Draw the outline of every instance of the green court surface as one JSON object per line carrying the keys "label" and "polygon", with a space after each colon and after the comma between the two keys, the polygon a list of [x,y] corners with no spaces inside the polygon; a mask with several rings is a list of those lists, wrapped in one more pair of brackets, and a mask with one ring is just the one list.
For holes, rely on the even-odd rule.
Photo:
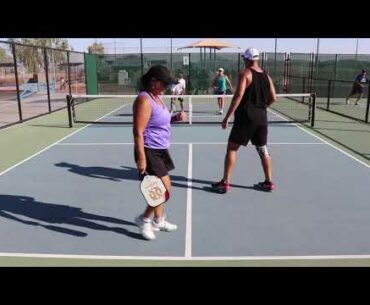
{"label": "green court surface", "polygon": [[82,125],[77,124],[72,128],[68,128],[67,114],[67,110],[62,110],[24,123],[11,126],[0,130],[0,148],[1,152],[0,169],[1,172],[37,153],[59,140],[81,128]]}
{"label": "green court surface", "polygon": [[313,129],[307,128],[314,134],[321,137],[330,143],[333,144],[347,152],[355,156],[360,160],[370,165],[370,123],[364,123],[348,118],[329,112],[320,109],[316,109],[315,127]]}

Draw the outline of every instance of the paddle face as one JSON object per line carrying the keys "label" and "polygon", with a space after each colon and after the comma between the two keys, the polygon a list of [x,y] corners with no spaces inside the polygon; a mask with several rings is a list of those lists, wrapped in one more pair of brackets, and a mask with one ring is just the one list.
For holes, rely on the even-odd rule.
{"label": "paddle face", "polygon": [[145,175],[142,181],[141,180],[140,188],[143,195],[148,205],[152,207],[155,207],[165,202],[167,198],[166,197],[166,189],[161,179],[156,176],[152,175]]}

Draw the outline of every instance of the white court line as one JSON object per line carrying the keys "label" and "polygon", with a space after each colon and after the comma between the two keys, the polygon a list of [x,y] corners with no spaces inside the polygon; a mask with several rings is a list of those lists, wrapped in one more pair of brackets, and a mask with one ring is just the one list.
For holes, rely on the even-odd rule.
{"label": "white court line", "polygon": [[[82,143],[60,143],[57,145],[68,146],[96,146],[103,145],[101,146],[108,145],[132,145],[135,143],[131,142],[96,142],[86,143],[80,142]],[[324,145],[328,143],[316,142],[270,142],[266,145]],[[172,142],[171,145],[187,145],[191,144],[198,145],[225,145],[228,143],[226,142],[190,142],[192,143],[186,142]]]}
{"label": "white court line", "polygon": [[193,147],[191,143],[190,143],[188,147],[188,175],[187,180],[188,178],[187,189],[186,214],[186,225],[185,246],[185,257],[189,259],[192,255],[192,169],[193,163],[192,159],[193,155]]}
{"label": "white court line", "polygon": [[[91,125],[93,124],[89,124],[85,126],[78,129],[70,134],[57,141],[41,150],[27,158],[8,168],[2,172],[0,173],[0,177],[1,176],[13,169],[24,163],[40,154],[45,151],[56,145],[57,145],[64,140],[81,131]],[[122,106],[119,106],[123,108],[126,104]],[[115,110],[114,110],[115,112],[118,108]],[[103,118],[102,116],[100,119]],[[108,115],[111,113],[107,114]]]}
{"label": "white court line", "polygon": [[83,127],[66,136],[50,145],[41,150],[27,158],[23,160],[12,166],[0,173],[0,176],[4,175],[4,174],[13,169],[24,163],[29,160],[35,157],[45,151],[56,145],[62,141],[79,132],[86,128],[86,127],[90,125],[87,125]]}
{"label": "white court line", "polygon": [[357,259],[370,259],[370,255],[317,255],[295,256],[221,256],[201,257],[161,256],[128,256],[94,255],[76,255],[54,254],[25,253],[24,253],[0,253],[0,257],[11,257],[34,258],[57,258],[64,259],[68,258],[73,259],[91,259],[114,260],[144,260],[167,261],[219,261],[217,260],[226,261],[239,261],[278,260],[331,260],[342,259],[346,260]]}
{"label": "white court line", "polygon": [[[291,125],[294,125],[305,132],[318,139],[324,143],[332,147],[342,153],[349,157],[353,160],[356,161],[361,164],[368,168],[370,168],[370,165],[369,165],[362,161],[358,159],[349,153],[348,153],[345,151],[325,140],[319,136],[316,135],[302,127],[294,123]],[[287,119],[270,109],[268,110],[285,120],[287,120]]]}

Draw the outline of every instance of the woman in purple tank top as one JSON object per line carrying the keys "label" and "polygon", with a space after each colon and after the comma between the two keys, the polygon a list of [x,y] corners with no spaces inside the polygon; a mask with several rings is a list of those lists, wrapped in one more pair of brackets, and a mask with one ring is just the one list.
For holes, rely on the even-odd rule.
{"label": "woman in purple tank top", "polygon": [[[171,116],[170,112],[161,97],[165,92],[167,87],[176,82],[170,72],[165,66],[158,65],[150,68],[146,74],[141,78],[142,88],[134,103],[134,123],[133,130],[135,147],[134,150],[135,160],[141,179],[145,172],[155,175],[161,178],[167,190],[167,200],[169,199],[171,190],[171,181],[168,172],[174,168],[173,162],[168,150],[170,146],[171,127],[170,124],[176,121],[186,121],[186,116],[185,112],[180,112]],[[145,211],[134,220],[138,226],[143,237],[149,240],[155,239],[154,231],[172,231],[177,229],[176,225],[169,222],[165,219],[164,209],[163,204],[153,208],[147,205]]]}

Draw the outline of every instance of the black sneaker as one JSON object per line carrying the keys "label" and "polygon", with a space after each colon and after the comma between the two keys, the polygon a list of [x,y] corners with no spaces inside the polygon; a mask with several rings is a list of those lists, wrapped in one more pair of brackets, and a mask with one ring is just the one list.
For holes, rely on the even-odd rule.
{"label": "black sneaker", "polygon": [[222,180],[219,182],[211,184],[212,189],[217,192],[223,194],[224,194],[231,190],[229,189],[231,188],[229,183],[226,183]]}
{"label": "black sneaker", "polygon": [[265,181],[263,182],[259,182],[259,183],[254,185],[255,188],[261,190],[271,192],[275,189],[275,184],[273,182],[269,182]]}

